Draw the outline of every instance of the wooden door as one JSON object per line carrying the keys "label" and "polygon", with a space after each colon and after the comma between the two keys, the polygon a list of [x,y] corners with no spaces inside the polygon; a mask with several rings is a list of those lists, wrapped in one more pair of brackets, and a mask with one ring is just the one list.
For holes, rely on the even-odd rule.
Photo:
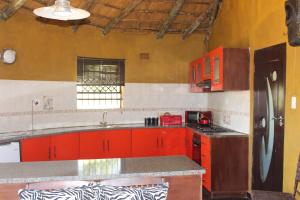
{"label": "wooden door", "polygon": [[21,161],[23,162],[42,161],[49,161],[50,159],[50,137],[35,137],[37,138],[33,138],[25,139],[21,140]]}
{"label": "wooden door", "polygon": [[224,72],[223,66],[224,68],[223,61],[223,49],[224,48],[220,47],[215,49],[210,53],[211,61],[211,91],[219,91],[223,90],[223,70]]}
{"label": "wooden door", "polygon": [[286,56],[286,44],[282,44],[255,51],[255,65],[254,88],[254,120],[253,128],[254,132],[253,149],[252,188],[258,190],[265,190],[282,191],[283,171],[283,157],[284,135],[284,116],[285,94],[285,78]]}
{"label": "wooden door", "polygon": [[159,139],[160,135],[160,129],[154,128],[147,128],[143,129],[133,129],[132,132],[132,156],[135,157],[152,156],[156,156],[160,155],[159,147],[160,143]]}
{"label": "wooden door", "polygon": [[79,133],[67,133],[69,134],[64,134],[60,135],[52,136],[51,137],[50,145],[52,153],[51,154],[51,160],[75,160],[79,159]]}
{"label": "wooden door", "polygon": [[185,146],[185,129],[179,128],[163,128],[165,129],[161,129],[160,138],[160,145],[159,143],[160,150],[160,154],[163,155],[167,156],[170,155],[185,155],[186,151]]}
{"label": "wooden door", "polygon": [[80,159],[91,159],[104,158],[106,157],[105,152],[106,152],[105,135],[105,131],[94,131],[92,132],[84,132],[80,133],[80,145],[79,149]]}
{"label": "wooden door", "polygon": [[106,142],[107,154],[106,156],[110,158],[122,158],[131,157],[131,130],[129,129],[127,130],[114,130],[106,131]]}

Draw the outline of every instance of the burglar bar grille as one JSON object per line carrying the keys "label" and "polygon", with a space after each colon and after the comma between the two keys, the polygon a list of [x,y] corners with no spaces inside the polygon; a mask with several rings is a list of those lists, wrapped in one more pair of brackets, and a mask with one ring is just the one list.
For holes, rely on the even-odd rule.
{"label": "burglar bar grille", "polygon": [[102,59],[78,57],[77,62],[77,108],[82,109],[96,109],[117,108],[121,108],[122,94],[122,87],[124,84],[124,60]]}

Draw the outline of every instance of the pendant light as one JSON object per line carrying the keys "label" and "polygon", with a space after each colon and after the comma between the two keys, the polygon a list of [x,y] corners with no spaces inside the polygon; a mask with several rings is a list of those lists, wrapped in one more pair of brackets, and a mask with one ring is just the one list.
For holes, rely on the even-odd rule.
{"label": "pendant light", "polygon": [[67,21],[68,20],[78,20],[87,18],[91,15],[90,14],[89,12],[85,10],[72,7],[69,0],[56,0],[54,5],[53,6],[45,7],[38,8],[33,11],[34,14],[41,17],[46,18],[57,20]]}

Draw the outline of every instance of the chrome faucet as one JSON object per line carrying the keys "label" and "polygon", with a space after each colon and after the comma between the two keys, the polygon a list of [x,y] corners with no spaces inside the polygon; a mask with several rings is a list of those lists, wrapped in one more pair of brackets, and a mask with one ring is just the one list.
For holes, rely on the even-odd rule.
{"label": "chrome faucet", "polygon": [[100,125],[102,126],[106,126],[107,124],[106,117],[107,119],[107,111],[105,111],[104,113],[103,111],[102,117],[102,121],[100,121]]}

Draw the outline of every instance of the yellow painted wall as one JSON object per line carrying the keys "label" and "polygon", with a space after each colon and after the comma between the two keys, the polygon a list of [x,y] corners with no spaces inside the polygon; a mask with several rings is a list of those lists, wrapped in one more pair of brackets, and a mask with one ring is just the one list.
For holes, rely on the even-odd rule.
{"label": "yellow painted wall", "polygon": [[[209,43],[209,48],[211,49],[217,46],[222,45],[229,47],[250,47],[252,56],[251,63],[251,99],[253,99],[253,79],[254,75],[253,70],[253,53],[255,50],[281,43],[287,42],[287,29],[285,25],[285,17],[284,4],[285,0],[272,0],[272,2],[259,0],[224,0],[224,2],[219,20],[218,18],[213,29],[213,34]],[[300,106],[299,102],[300,94],[300,48],[294,48],[288,45],[287,50],[286,86],[286,96],[285,115],[286,119],[285,124],[284,161],[284,185],[283,189],[288,192],[292,192],[295,178],[297,160],[300,152]],[[298,108],[295,110],[290,109],[291,99],[293,95],[297,96],[298,102]],[[251,103],[251,119],[253,115],[252,109],[253,107],[253,100]],[[252,147],[251,146],[249,155],[251,156]],[[253,134],[253,130],[251,130],[251,137]]]}
{"label": "yellow painted wall", "polygon": [[[188,78],[188,63],[192,60],[199,57],[203,54],[203,35],[196,34],[184,41],[181,39],[180,35],[168,35],[161,40],[156,40],[154,34],[115,33],[111,32],[106,36],[102,36],[99,29],[89,26],[80,26],[77,32],[73,33],[70,26],[61,26],[42,23],[36,20],[32,13],[26,10],[20,10],[6,22],[0,21],[0,50],[3,48],[14,48],[17,52],[17,62],[12,65],[5,65],[0,62],[0,79],[37,80],[76,81],[76,56],[81,56],[107,58],[119,58],[126,59],[126,82],[145,83],[186,83]],[[150,60],[142,60],[138,57],[140,53],[150,53]]]}

